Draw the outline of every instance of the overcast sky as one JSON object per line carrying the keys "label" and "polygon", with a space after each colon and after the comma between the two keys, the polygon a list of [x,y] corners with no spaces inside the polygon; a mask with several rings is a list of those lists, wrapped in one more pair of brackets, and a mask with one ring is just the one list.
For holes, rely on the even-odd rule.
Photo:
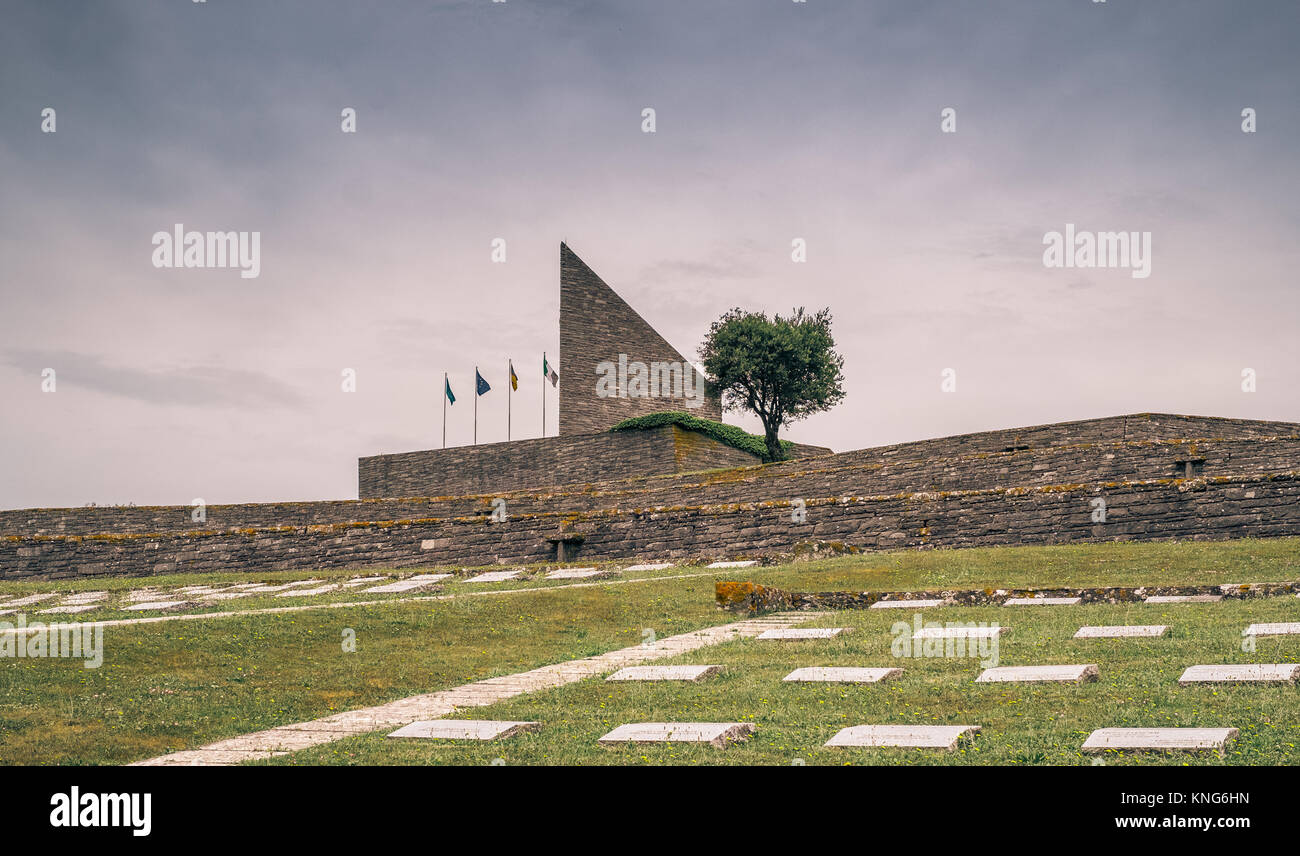
{"label": "overcast sky", "polygon": [[[0,507],[355,498],[357,456],[439,446],[443,371],[460,397],[448,418],[448,444],[470,443],[473,366],[495,386],[480,402],[479,441],[505,440],[507,357],[522,377],[514,402],[514,438],[540,435],[541,353],[558,358],[558,243],[563,239],[680,351],[692,357],[710,322],[732,306],[773,311],[830,306],[849,393],[841,406],[793,426],[788,437],[843,450],[971,431],[1147,411],[1300,421],[1297,157],[1300,5],[1293,2],[863,0],[390,2],[6,2],[0,32]],[[152,236],[179,223],[198,231],[260,231],[261,273],[154,268]],[[1043,236],[1070,223],[1080,230],[1151,232],[1151,271],[1045,268]],[[792,239],[807,240],[807,263],[791,261]],[[357,133],[342,133],[340,112],[355,108]],[[507,263],[491,262],[491,241],[506,239]],[[956,109],[956,133],[941,132],[941,110]],[[56,109],[56,133],[40,130],[45,107]],[[1257,110],[1257,132],[1242,132],[1244,108]],[[656,110],[656,133],[642,133],[644,107]],[[941,392],[943,369],[956,370],[956,392]],[[1241,391],[1244,368],[1255,369],[1257,392]],[[55,368],[56,392],[41,391],[44,368]],[[345,368],[356,370],[356,393],[340,389]]]}

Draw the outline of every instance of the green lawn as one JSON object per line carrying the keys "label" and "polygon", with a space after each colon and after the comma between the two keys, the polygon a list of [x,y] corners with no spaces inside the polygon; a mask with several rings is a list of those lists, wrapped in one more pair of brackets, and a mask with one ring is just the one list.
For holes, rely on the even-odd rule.
{"label": "green lawn", "polygon": [[[1300,764],[1300,689],[1293,686],[1178,687],[1177,679],[1186,666],[1199,663],[1300,662],[1300,637],[1259,638],[1254,653],[1243,652],[1241,631],[1249,622],[1300,620],[1300,605],[1292,598],[1201,604],[945,608],[924,611],[925,620],[997,622],[1012,629],[1000,646],[1000,665],[1097,663],[1101,680],[1083,685],[990,685],[973,683],[981,668],[977,659],[901,659],[890,655],[892,623],[913,620],[911,610],[859,610],[836,613],[814,625],[853,627],[853,632],[834,639],[784,642],[749,639],[703,649],[666,662],[724,665],[723,675],[697,683],[610,683],[596,679],[460,713],[454,718],[525,720],[543,723],[542,731],[491,743],[388,739],[383,731],[330,744],[265,762],[275,764],[489,764],[501,758],[507,764],[1010,764],[1091,765],[1095,759],[1078,751],[1088,733],[1098,727],[1237,727],[1241,733],[1224,758],[1187,755],[1107,755],[1106,764]],[[911,749],[825,749],[821,745],[844,726],[871,724],[981,724],[983,732],[954,753]],[[759,727],[750,740],[721,749],[682,745],[599,746],[596,740],[619,724],[642,721],[744,721]],[[781,679],[797,666],[902,666],[903,676],[874,685],[790,684]],[[1071,640],[1079,625],[1163,622],[1174,629],[1163,639]]]}
{"label": "green lawn", "polygon": [[[479,585],[456,582],[445,590],[457,598],[106,628],[104,666],[87,671],[79,661],[0,659],[0,764],[95,764],[127,762],[228,737],[636,644],[647,627],[660,637],[737,619],[713,608],[713,579],[751,579],[793,590],[958,588],[1290,581],[1300,578],[1300,539],[1190,544],[1132,544],[885,553],[771,567],[707,572],[709,576],[577,587],[536,580]],[[701,650],[681,662],[726,663],[730,671],[705,685],[616,686],[596,679],[465,713],[470,718],[532,718],[545,723],[543,732],[485,746],[408,743],[376,735],[342,741],[279,760],[292,763],[488,763],[501,756],[509,763],[841,763],[1080,763],[1077,749],[1087,731],[1105,725],[1230,724],[1243,730],[1228,763],[1300,763],[1300,701],[1295,688],[1179,689],[1176,675],[1190,663],[1295,661],[1300,658],[1300,637],[1261,640],[1253,655],[1240,651],[1240,629],[1252,621],[1300,620],[1300,599],[1283,598],[1208,605],[958,608],[927,612],[927,619],[1001,620],[1015,628],[1002,647],[1002,663],[1098,662],[1102,682],[1081,687],[994,687],[972,684],[977,668],[971,661],[911,660],[897,682],[864,687],[782,685],[780,678],[796,665],[890,665],[888,624],[903,617],[884,611],[843,612],[827,623],[861,628],[841,641],[781,644],[748,640]],[[817,749],[838,727],[861,722],[973,722],[986,728],[965,753],[834,752]],[[684,748],[604,749],[594,740],[621,722],[659,719],[750,719],[761,727],[750,743],[721,751]],[[71,583],[0,583],[0,596],[45,591],[126,590],[140,586],[317,578],[336,581],[357,571],[75,581]],[[1077,642],[1068,638],[1081,623],[1174,624],[1171,639]],[[298,605],[300,598],[236,599],[210,611]],[[80,616],[39,616],[48,622],[132,616],[128,613],[96,611]],[[341,650],[345,629],[356,631],[356,653]],[[681,567],[643,576],[706,573],[700,567]],[[371,599],[351,590],[314,601]],[[537,589],[482,598],[469,591]]]}

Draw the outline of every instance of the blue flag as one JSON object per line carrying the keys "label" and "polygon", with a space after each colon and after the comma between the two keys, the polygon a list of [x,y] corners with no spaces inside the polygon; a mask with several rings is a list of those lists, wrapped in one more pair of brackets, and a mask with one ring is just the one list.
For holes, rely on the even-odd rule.
{"label": "blue flag", "polygon": [[480,396],[489,391],[491,388],[487,381],[480,375],[476,368],[476,394]]}
{"label": "blue flag", "polygon": [[455,403],[456,399],[453,393],[449,384],[449,380],[445,380],[445,393],[446,397],[451,404]]}

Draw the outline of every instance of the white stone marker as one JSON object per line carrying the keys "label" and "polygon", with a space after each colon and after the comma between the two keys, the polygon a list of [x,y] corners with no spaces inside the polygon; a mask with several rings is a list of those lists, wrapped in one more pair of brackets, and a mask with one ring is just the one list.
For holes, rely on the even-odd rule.
{"label": "white stone marker", "polygon": [[876,609],[899,608],[904,609],[917,609],[938,607],[944,605],[945,601],[941,599],[920,599],[916,600],[883,600],[873,603],[869,608]]}
{"label": "white stone marker", "polygon": [[782,680],[788,682],[833,682],[856,683],[874,683],[903,674],[901,668],[866,668],[844,667],[802,667],[794,670]]}
{"label": "white stone marker", "polygon": [[1152,596],[1145,598],[1144,602],[1153,604],[1174,603],[1199,603],[1218,602],[1223,599],[1223,595],[1206,595],[1183,595],[1161,596]]}
{"label": "white stone marker", "polygon": [[133,611],[152,610],[162,610],[186,607],[188,603],[184,601],[154,601],[134,604],[130,606],[124,607],[124,609]]}
{"label": "white stone marker", "polygon": [[740,568],[754,566],[758,562],[754,560],[746,560],[742,561],[721,561],[710,564],[706,567],[711,569],[720,568]]}
{"label": "white stone marker", "polygon": [[47,594],[39,594],[31,595],[7,602],[5,605],[7,608],[12,607],[25,606],[37,603],[58,596],[52,592]]}
{"label": "white stone marker", "polygon": [[499,571],[483,573],[467,579],[466,583],[484,583],[505,581],[519,579],[521,571],[517,570],[511,571]]}
{"label": "white stone marker", "polygon": [[198,595],[199,599],[207,601],[235,599],[245,597],[255,596],[258,592],[248,591],[237,591],[233,592],[215,592]]}
{"label": "white stone marker", "polygon": [[1176,728],[1104,728],[1093,731],[1082,746],[1082,751],[1086,753],[1099,753],[1108,750],[1131,751],[1215,751],[1222,752],[1227,742],[1238,735],[1237,728]]}
{"label": "white stone marker", "polygon": [[820,639],[830,638],[840,634],[849,632],[850,628],[777,628],[765,631],[755,638],[762,640],[787,640]]}
{"label": "white stone marker", "polygon": [[[400,593],[428,586],[436,580],[430,579],[417,580],[409,579],[365,589],[365,593]],[[424,575],[441,579],[450,578],[452,574]]]}
{"label": "white stone marker", "polygon": [[885,747],[934,748],[953,751],[963,736],[972,736],[980,730],[981,726],[969,725],[941,726],[909,725],[859,725],[842,729],[823,745],[827,747]]}
{"label": "white stone marker", "polygon": [[256,593],[266,593],[279,592],[300,586],[309,584],[320,583],[320,580],[311,580],[307,581],[301,581],[278,585],[261,585],[257,587],[246,589]]}
{"label": "white stone marker", "polygon": [[1295,683],[1300,673],[1300,663],[1281,664],[1204,665],[1195,665],[1187,668],[1179,679],[1179,685],[1184,686],[1199,683]]}
{"label": "white stone marker", "polygon": [[990,626],[988,627],[926,627],[918,631],[912,636],[912,640],[960,638],[999,638],[1006,628],[999,626]]}
{"label": "white stone marker", "polygon": [[64,604],[37,611],[42,614],[57,613],[79,613],[101,608],[96,604]]}
{"label": "white stone marker", "polygon": [[1271,636],[1300,634],[1300,623],[1263,623],[1261,624],[1252,624],[1243,632],[1243,636]]}
{"label": "white stone marker", "polygon": [[599,739],[601,745],[613,745],[624,743],[687,742],[698,743],[707,743],[717,748],[723,748],[730,742],[742,742],[756,730],[752,723],[720,723],[672,722],[668,723],[633,723],[621,725]]}
{"label": "white stone marker", "polygon": [[668,665],[656,666],[650,665],[623,668],[607,677],[606,681],[698,681],[722,672],[722,665]]}
{"label": "white stone marker", "polygon": [[352,578],[341,584],[345,587],[352,587],[380,582],[387,579],[387,576],[382,575],[380,576],[375,576]]}
{"label": "white stone marker", "polygon": [[591,568],[559,569],[548,573],[545,578],[548,579],[577,579],[586,578],[598,575],[602,573],[599,568]]}
{"label": "white stone marker", "polygon": [[525,732],[539,731],[541,727],[539,722],[516,721],[468,720],[429,720],[411,723],[387,735],[391,738],[411,738],[465,740],[490,740],[506,738]]}
{"label": "white stone marker", "polygon": [[335,590],[337,586],[333,584],[330,584],[310,589],[300,589],[289,591],[280,592],[275,595],[277,597],[287,597],[314,596]]}
{"label": "white stone marker", "polygon": [[408,581],[413,581],[434,582],[442,580],[452,576],[450,573],[424,573],[414,575],[408,578]]}
{"label": "white stone marker", "polygon": [[1082,601],[1081,597],[1031,597],[1027,598],[1010,598],[1004,601],[1004,606],[1061,605],[1079,605]]}
{"label": "white stone marker", "polygon": [[109,593],[105,591],[94,591],[90,592],[76,593],[65,598],[63,602],[65,605],[74,604],[95,603],[107,599]]}
{"label": "white stone marker", "polygon": [[1094,663],[1082,665],[1052,665],[1012,667],[998,667],[986,669],[976,678],[976,683],[1029,682],[1085,683],[1098,680],[1098,668]]}
{"label": "white stone marker", "polygon": [[1139,638],[1162,637],[1168,634],[1170,627],[1165,625],[1116,625],[1114,626],[1085,626],[1076,631],[1073,638],[1081,639],[1100,638]]}
{"label": "white stone marker", "polygon": [[633,572],[640,571],[648,571],[664,569],[673,567],[673,563],[648,563],[644,564],[639,564],[626,567],[624,570]]}

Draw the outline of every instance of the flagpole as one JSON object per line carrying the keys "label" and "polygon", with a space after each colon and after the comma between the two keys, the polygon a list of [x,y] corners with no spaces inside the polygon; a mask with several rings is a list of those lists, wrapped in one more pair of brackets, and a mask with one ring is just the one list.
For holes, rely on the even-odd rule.
{"label": "flagpole", "polygon": [[544,351],[544,381],[542,385],[542,389],[543,393],[542,398],[542,436],[546,437],[546,403],[545,380],[546,354]]}
{"label": "flagpole", "polygon": [[480,377],[477,366],[475,366],[475,371],[474,408],[474,425],[473,442],[476,446],[477,438],[477,401],[479,396],[478,389],[478,378]]}
{"label": "flagpole", "polygon": [[508,385],[507,389],[508,395],[508,409],[507,432],[507,440],[510,441],[511,437],[511,420],[512,394],[514,385],[513,380],[514,374],[512,364],[508,358]]}
{"label": "flagpole", "polygon": [[442,431],[443,435],[442,442],[442,448],[446,449],[446,413],[447,397],[446,393],[449,386],[448,378],[446,372],[444,372],[444,394],[442,397],[442,412],[443,422]]}

